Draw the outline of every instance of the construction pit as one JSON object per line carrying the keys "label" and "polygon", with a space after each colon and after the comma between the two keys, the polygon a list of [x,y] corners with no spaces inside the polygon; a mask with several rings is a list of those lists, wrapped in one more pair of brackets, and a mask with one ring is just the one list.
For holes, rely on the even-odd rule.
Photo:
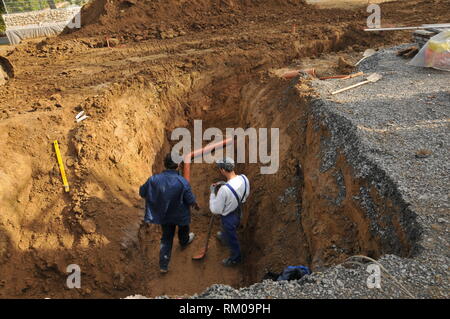
{"label": "construction pit", "polygon": [[[319,273],[358,254],[377,259],[385,255],[413,258],[420,253],[423,228],[393,182],[374,163],[366,162],[369,173],[361,174],[346,151],[346,143],[354,138],[351,127],[340,127],[349,140],[337,145],[326,142],[334,139],[336,132],[314,109],[319,96],[312,79],[305,74],[288,79],[282,76],[293,70],[315,69],[318,74],[326,76],[356,71],[352,66],[367,48],[382,48],[410,42],[410,32],[365,34],[366,6],[347,5],[345,9],[312,6],[299,1],[257,2],[232,0],[220,5],[213,1],[194,1],[182,7],[174,0],[159,6],[159,2],[111,1],[96,0],[81,11],[87,17],[82,28],[57,37],[22,44],[5,54],[14,67],[14,77],[7,80],[0,90],[0,193],[0,296],[16,298],[121,298],[135,294],[150,297],[195,295],[216,284],[240,288],[260,282],[268,271],[280,271],[287,265],[305,265]],[[238,171],[246,174],[252,183],[252,194],[246,206],[240,234],[245,262],[237,268],[223,268],[219,263],[229,252],[212,239],[206,260],[193,262],[192,257],[203,245],[210,216],[208,205],[210,183],[222,179],[212,164],[192,164],[191,185],[202,210],[192,212],[192,231],[198,235],[193,244],[183,251],[175,241],[168,275],[160,275],[158,265],[160,228],[143,224],[144,204],[137,191],[150,175],[163,171],[163,158],[175,143],[169,139],[173,130],[180,127],[193,128],[194,120],[203,120],[203,128],[280,128],[279,171],[274,175],[260,175],[260,164],[239,164]],[[437,23],[450,17],[447,1],[395,1],[382,5],[388,24],[402,17],[402,24]],[[82,289],[69,289],[66,285],[67,265],[78,264],[82,272]],[[59,141],[71,192],[65,193],[53,148],[53,140]],[[83,110],[89,117],[78,124],[74,117]],[[213,232],[221,228],[217,218]],[[149,14],[156,18],[147,23]]]}

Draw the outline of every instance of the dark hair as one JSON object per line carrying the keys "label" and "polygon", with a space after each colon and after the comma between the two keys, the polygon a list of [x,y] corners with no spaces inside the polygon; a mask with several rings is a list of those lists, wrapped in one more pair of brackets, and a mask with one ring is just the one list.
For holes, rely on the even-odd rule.
{"label": "dark hair", "polygon": [[176,157],[174,162],[174,160],[171,153],[168,153],[165,157],[164,161],[164,165],[166,169],[177,169],[179,164],[175,162],[179,159],[177,158]]}

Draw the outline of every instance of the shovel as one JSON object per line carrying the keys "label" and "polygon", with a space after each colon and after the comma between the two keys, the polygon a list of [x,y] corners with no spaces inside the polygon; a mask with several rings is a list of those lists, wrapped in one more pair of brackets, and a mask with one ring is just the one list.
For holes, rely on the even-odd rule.
{"label": "shovel", "polygon": [[205,244],[205,246],[199,253],[192,257],[193,260],[202,260],[206,255],[208,248],[209,241],[212,231],[213,224],[215,215],[213,214],[211,217],[208,229],[208,232]]}
{"label": "shovel", "polygon": [[348,90],[354,88],[370,83],[373,83],[379,81],[381,78],[382,80],[382,75],[377,73],[374,73],[369,76],[366,81],[361,82],[345,88],[344,88],[331,93],[334,95]]}
{"label": "shovel", "polygon": [[362,62],[369,57],[375,54],[377,52],[373,49],[367,49],[363,54],[363,58],[356,63],[355,66],[359,65]]}

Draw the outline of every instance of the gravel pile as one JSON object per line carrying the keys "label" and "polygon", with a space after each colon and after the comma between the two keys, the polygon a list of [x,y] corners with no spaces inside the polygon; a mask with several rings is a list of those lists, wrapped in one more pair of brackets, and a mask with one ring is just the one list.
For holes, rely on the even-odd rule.
{"label": "gravel pile", "polygon": [[386,255],[378,261],[388,272],[382,271],[381,284],[381,289],[368,289],[367,282],[369,274],[366,265],[356,265],[346,264],[333,267],[321,272],[316,272],[297,281],[274,282],[269,280],[238,290],[228,286],[218,285],[212,286],[202,293],[192,298],[223,299],[234,298],[253,299],[280,298],[309,299],[324,298],[328,299],[349,298],[430,298],[448,298],[446,287],[448,288],[448,273],[447,269],[448,257],[435,257],[432,263],[442,263],[444,267],[433,269],[429,268],[429,261],[423,258],[413,259],[404,259],[394,255]]}

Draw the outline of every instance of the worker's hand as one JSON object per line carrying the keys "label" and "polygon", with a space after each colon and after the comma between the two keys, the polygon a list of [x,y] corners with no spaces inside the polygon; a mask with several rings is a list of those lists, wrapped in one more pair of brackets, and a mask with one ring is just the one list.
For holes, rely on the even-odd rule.
{"label": "worker's hand", "polygon": [[191,206],[197,211],[201,210],[200,209],[199,205],[197,204],[199,203],[195,203]]}
{"label": "worker's hand", "polygon": [[225,182],[221,181],[217,182],[211,185],[210,189],[211,191],[211,193],[213,193],[217,196],[218,193],[220,189],[224,184],[225,186]]}

